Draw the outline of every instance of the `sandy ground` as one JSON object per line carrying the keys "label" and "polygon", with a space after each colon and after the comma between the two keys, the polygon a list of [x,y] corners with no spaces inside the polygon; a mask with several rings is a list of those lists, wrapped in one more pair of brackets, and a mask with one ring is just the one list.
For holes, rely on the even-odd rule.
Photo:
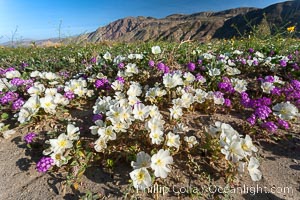
{"label": "sandy ground", "polygon": [[[63,199],[77,199],[89,190],[95,193],[103,195],[105,199],[126,199],[125,194],[129,187],[128,182],[129,178],[128,174],[131,170],[131,166],[125,165],[116,167],[114,174],[107,173],[99,167],[93,167],[87,170],[78,191],[74,191],[70,188],[62,187],[61,183],[62,179],[51,174],[44,174],[38,173],[35,169],[35,165],[41,155],[33,153],[35,151],[29,151],[22,139],[26,133],[20,131],[8,139],[0,138],[0,199],[13,200],[24,200]],[[276,143],[259,142],[261,161],[261,166],[260,168],[263,173],[263,179],[259,182],[255,183],[251,181],[247,174],[242,179],[243,181],[237,192],[226,195],[221,199],[226,199],[276,200],[285,199],[296,200],[300,200],[300,143],[299,124],[296,129],[291,130],[292,139],[288,140],[284,140]],[[198,199],[199,197],[188,196],[185,194],[174,194],[174,192],[169,192],[159,199]],[[188,173],[179,181],[184,187],[190,182]],[[138,194],[136,199],[151,199],[153,196]],[[232,120],[225,116],[214,116],[214,121],[221,118],[230,122]],[[169,183],[178,184],[174,179]],[[180,185],[174,189],[178,190]]]}

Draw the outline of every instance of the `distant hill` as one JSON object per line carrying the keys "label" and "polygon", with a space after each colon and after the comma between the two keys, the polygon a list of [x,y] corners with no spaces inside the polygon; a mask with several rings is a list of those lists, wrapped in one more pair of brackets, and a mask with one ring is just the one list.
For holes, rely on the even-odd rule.
{"label": "distant hill", "polygon": [[[268,30],[269,28],[270,34],[274,34],[281,28],[296,25],[296,30],[300,31],[300,1],[298,0],[296,1],[289,1],[281,3],[274,4],[263,9],[259,9],[250,11],[246,13],[236,16],[226,21],[222,27],[217,30],[213,36],[215,38],[230,38],[234,36],[238,36],[239,34],[237,30],[233,26],[237,27],[241,34],[247,33],[247,32],[251,31],[251,27],[262,25]],[[300,36],[298,31],[297,35]]]}
{"label": "distant hill", "polygon": [[[160,40],[177,42],[189,39],[199,41],[206,41],[212,39],[230,38],[250,32],[252,27],[256,27],[263,26],[263,30],[273,35],[280,28],[285,28],[288,26],[296,26],[296,30],[300,30],[300,0],[288,1],[281,3],[274,4],[262,9],[248,7],[231,9],[219,12],[201,12],[188,15],[186,14],[175,14],[159,19],[151,17],[128,17],[114,21],[107,25],[99,28],[93,32],[67,38],[62,40],[54,39],[36,41],[36,45],[45,45],[45,44],[62,42],[66,43],[74,41],[99,42],[108,40],[111,41],[132,42],[137,41],[156,41]],[[19,42],[19,45],[29,45],[29,41]],[[297,36],[300,36],[298,31]]]}
{"label": "distant hill", "polygon": [[157,19],[152,17],[129,17],[117,20],[103,27],[98,28],[96,31],[81,36],[81,39],[91,42],[97,42],[103,40],[124,41],[129,42],[138,41],[136,40],[144,41],[155,40],[178,41],[190,39],[204,41],[212,38],[216,31],[222,27],[226,21],[238,15],[248,13],[248,12],[258,10],[257,8],[237,8],[218,12],[202,12],[189,15],[174,14],[161,19]]}

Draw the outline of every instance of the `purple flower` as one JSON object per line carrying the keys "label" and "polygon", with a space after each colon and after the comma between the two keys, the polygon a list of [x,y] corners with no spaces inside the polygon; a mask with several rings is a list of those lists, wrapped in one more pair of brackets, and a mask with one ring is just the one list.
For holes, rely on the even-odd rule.
{"label": "purple flower", "polygon": [[65,78],[68,78],[70,75],[70,73],[66,71],[63,71],[59,72],[59,75]]}
{"label": "purple flower", "polygon": [[64,97],[70,100],[71,100],[75,98],[75,94],[71,91],[68,91],[64,93]]}
{"label": "purple flower", "polygon": [[272,95],[280,96],[281,94],[281,89],[277,87],[273,88],[273,90],[271,92]]}
{"label": "purple flower", "polygon": [[202,62],[204,62],[200,59],[198,59],[197,62],[198,65],[202,65]]}
{"label": "purple flower", "polygon": [[92,57],[90,60],[91,63],[96,63],[97,62],[97,58],[96,57]]}
{"label": "purple flower", "polygon": [[50,157],[42,157],[40,161],[37,164],[36,168],[38,172],[44,173],[48,171],[51,167],[53,164],[54,166],[54,160]]}
{"label": "purple flower", "polygon": [[12,109],[16,111],[16,110],[20,110],[24,103],[25,103],[23,99],[21,98],[17,99],[12,105]]}
{"label": "purple flower", "polygon": [[249,48],[248,52],[249,50],[249,53],[254,53],[254,49],[253,48]]}
{"label": "purple flower", "polygon": [[204,82],[205,78],[199,73],[197,74],[196,75],[196,80],[202,82]]}
{"label": "purple flower", "polygon": [[103,115],[101,114],[97,114],[93,115],[92,121],[94,122],[98,120],[103,120]]}
{"label": "purple flower", "polygon": [[251,99],[250,99],[248,94],[246,92],[242,92],[241,95],[241,103],[243,106],[249,108],[247,107],[251,107],[250,106]]}
{"label": "purple flower", "polygon": [[300,91],[300,81],[296,80],[292,80],[291,83],[291,84],[295,90],[296,90]]}
{"label": "purple flower", "polygon": [[231,100],[227,98],[225,98],[224,103],[224,104],[226,107],[230,107],[231,105]]}
{"label": "purple flower", "polygon": [[278,119],[278,123],[279,127],[284,128],[286,130],[290,128],[289,123],[287,121],[280,119]]}
{"label": "purple flower", "polygon": [[293,63],[292,66],[296,72],[297,71],[300,70],[300,68],[297,63]]}
{"label": "purple flower", "polygon": [[268,106],[272,104],[272,102],[271,98],[263,97],[259,99],[257,99],[257,104],[260,105]]}
{"label": "purple flower", "polygon": [[287,61],[285,60],[280,60],[280,66],[285,67],[287,66]]}
{"label": "purple flower", "polygon": [[245,65],[247,63],[246,59],[243,58],[240,60],[241,64]]}
{"label": "purple flower", "polygon": [[253,60],[253,66],[258,66],[259,62],[258,64],[258,60]]}
{"label": "purple flower", "polygon": [[165,67],[165,64],[161,62],[160,61],[157,65],[157,67],[160,71],[164,71]]}
{"label": "purple flower", "polygon": [[19,95],[18,93],[12,92],[10,91],[6,93],[5,92],[4,97],[3,95],[0,99],[0,103],[3,105],[14,102],[14,101],[18,99]]}
{"label": "purple flower", "polygon": [[286,57],[290,60],[294,59],[293,58],[292,54],[290,54]]}
{"label": "purple flower", "polygon": [[163,69],[164,73],[165,74],[166,74],[170,72],[170,70],[168,66],[165,66],[164,71]]}
{"label": "purple flower", "polygon": [[25,81],[22,79],[18,78],[14,78],[11,80],[11,84],[15,86],[19,86],[23,85]]}
{"label": "purple flower", "polygon": [[226,77],[225,77],[222,79],[226,81],[224,82],[220,82],[218,85],[218,87],[219,89],[224,91],[225,92],[230,92],[230,93],[234,92],[234,89],[231,83],[230,84],[230,80]]}
{"label": "purple flower", "polygon": [[121,69],[123,69],[125,66],[126,65],[122,62],[118,64],[118,68]]}
{"label": "purple flower", "polygon": [[268,82],[273,83],[274,81],[274,77],[272,76],[266,76],[264,80],[264,82]]}
{"label": "purple flower", "polygon": [[261,127],[267,130],[272,133],[276,131],[278,128],[275,123],[270,121],[271,122],[266,122],[262,124],[261,123]]}
{"label": "purple flower", "polygon": [[26,142],[28,144],[32,142],[33,140],[37,135],[35,133],[31,132],[27,134],[24,136],[25,143]]}
{"label": "purple flower", "polygon": [[148,65],[150,67],[154,67],[155,66],[155,62],[153,60],[149,60]]}
{"label": "purple flower", "polygon": [[255,125],[256,121],[256,117],[255,114],[252,114],[247,120],[247,122],[251,124],[251,125]]}
{"label": "purple flower", "polygon": [[190,71],[194,71],[196,67],[196,66],[193,62],[189,62],[187,65],[188,70]]}
{"label": "purple flower", "polygon": [[119,76],[115,79],[117,80],[123,84],[125,83],[125,79],[122,77]]}
{"label": "purple flower", "polygon": [[259,118],[263,120],[266,120],[264,119],[268,118],[269,114],[273,112],[272,111],[268,106],[263,105],[255,109],[255,115]]}
{"label": "purple flower", "polygon": [[102,89],[109,89],[110,87],[109,81],[105,78],[100,78],[102,79],[98,79],[94,82],[96,83],[94,84],[97,89],[99,88]]}

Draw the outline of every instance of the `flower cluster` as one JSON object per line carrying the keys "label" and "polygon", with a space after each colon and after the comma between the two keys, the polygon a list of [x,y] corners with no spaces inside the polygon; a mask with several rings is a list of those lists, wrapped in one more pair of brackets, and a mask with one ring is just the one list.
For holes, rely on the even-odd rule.
{"label": "flower cluster", "polygon": [[133,182],[133,186],[137,189],[143,190],[151,186],[152,185],[152,181],[151,177],[147,168],[151,168],[154,172],[155,177],[157,177],[166,178],[168,174],[171,170],[169,165],[173,164],[173,159],[168,150],[160,149],[157,153],[150,157],[150,155],[144,152],[143,151],[138,153],[136,157],[136,162],[132,161],[131,166],[132,166],[134,170],[130,173],[130,178],[131,178]]}
{"label": "flower cluster", "polygon": [[243,173],[246,162],[248,162],[248,166],[247,168],[252,180],[255,181],[259,181],[262,177],[262,172],[258,169],[259,165],[258,160],[252,155],[258,151],[258,150],[254,145],[250,136],[246,134],[245,138],[242,138],[237,131],[228,124],[220,122],[215,122],[215,126],[211,126],[206,130],[214,137],[219,137],[219,140],[221,149],[221,153],[225,155],[226,160],[232,162],[237,168],[240,173]]}

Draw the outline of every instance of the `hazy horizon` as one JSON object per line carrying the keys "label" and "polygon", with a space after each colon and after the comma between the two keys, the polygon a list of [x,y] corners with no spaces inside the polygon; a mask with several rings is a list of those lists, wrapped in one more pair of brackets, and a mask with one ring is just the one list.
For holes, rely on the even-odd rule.
{"label": "hazy horizon", "polygon": [[149,1],[135,0],[124,0],[106,1],[88,0],[79,2],[52,0],[41,1],[35,0],[26,1],[18,0],[0,0],[0,18],[5,20],[0,20],[0,43],[8,42],[12,40],[13,34],[15,41],[24,39],[37,40],[52,38],[65,37],[72,36],[93,31],[102,26],[104,26],[115,20],[129,16],[140,16],[161,18],[173,14],[189,14],[206,11],[218,11],[240,7],[252,7],[263,8],[272,4],[285,1],[279,0],[259,0],[255,1],[249,0],[212,0],[208,1],[186,0],[153,0]]}

